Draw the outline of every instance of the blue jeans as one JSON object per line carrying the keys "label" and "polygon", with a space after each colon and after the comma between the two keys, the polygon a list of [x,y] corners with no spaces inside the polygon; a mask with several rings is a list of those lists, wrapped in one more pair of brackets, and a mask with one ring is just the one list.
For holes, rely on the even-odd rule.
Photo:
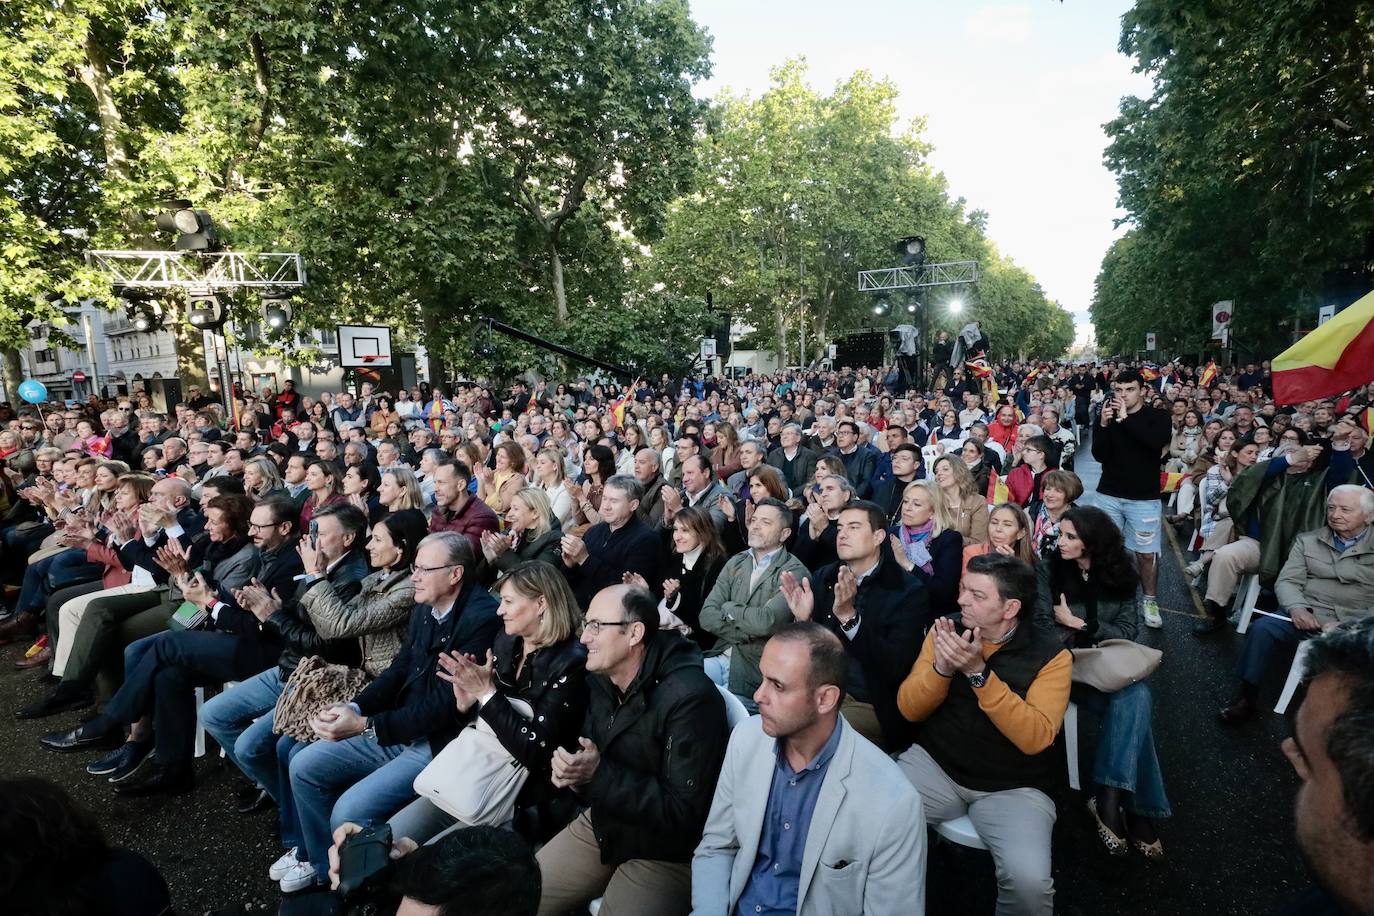
{"label": "blue jeans", "polygon": [[[322,877],[328,870],[328,851],[332,844],[332,831],[345,822],[354,822],[365,826],[383,822],[415,798],[412,783],[432,758],[428,740],[423,738],[409,745],[383,746],[361,734],[342,741],[318,741],[292,748],[289,753],[289,780],[305,857]],[[289,843],[285,831],[282,840]]]}
{"label": "blue jeans", "polygon": [[1158,555],[1160,551],[1162,507],[1158,499],[1133,500],[1096,493],[1089,502],[1106,512],[1122,533],[1126,548],[1139,554]]}
{"label": "blue jeans", "polygon": [[1138,682],[1108,695],[1081,684],[1073,684],[1073,698],[1079,705],[1101,715],[1103,727],[1094,761],[1093,780],[1100,785],[1118,788],[1130,794],[1124,805],[1131,814],[1154,819],[1170,817],[1171,813],[1152,736],[1152,695],[1145,682]]}
{"label": "blue jeans", "polygon": [[205,703],[201,711],[200,720],[207,732],[213,736],[231,762],[272,796],[275,801],[281,803],[276,752],[277,736],[272,733],[272,712],[285,687],[279,667],[275,666],[232,687]]}
{"label": "blue jeans", "polygon": [[86,581],[99,579],[104,569],[102,564],[88,562],[85,550],[70,549],[41,560],[26,567],[21,590],[16,606],[17,611],[38,614],[44,610],[48,596],[60,588]]}

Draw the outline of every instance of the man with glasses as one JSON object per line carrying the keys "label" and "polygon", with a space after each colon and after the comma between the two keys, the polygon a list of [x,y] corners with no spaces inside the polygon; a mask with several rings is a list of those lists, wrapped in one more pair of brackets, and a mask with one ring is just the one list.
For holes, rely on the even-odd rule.
{"label": "man with glasses", "polygon": [[581,642],[587,647],[589,703],[578,751],[554,750],[551,775],[555,786],[572,789],[589,807],[537,853],[542,877],[540,916],[561,916],[603,896],[605,913],[687,914],[691,909],[691,859],[707,818],[729,734],[722,697],[704,673],[698,646],[673,632],[660,631],[656,598],[646,589],[621,584],[599,591],[591,601]]}
{"label": "man with glasses", "polygon": [[[318,526],[315,545],[302,544],[298,553],[308,565],[288,601],[280,600],[285,588],[256,583],[235,593],[235,599],[253,617],[244,621],[280,638],[285,645],[276,665],[211,699],[201,710],[201,722],[230,759],[276,803],[282,802],[276,751],[278,737],[273,731],[272,709],[303,656],[317,655],[332,663],[345,664],[356,660],[357,640],[328,641],[319,635],[300,603],[310,589],[328,587],[344,605],[356,597],[369,570],[361,549],[367,526],[366,516],[353,505],[337,504],[322,507],[313,517]],[[289,496],[268,496],[254,508],[248,531],[260,551],[279,552],[284,548],[296,551],[298,511]],[[267,802],[259,796],[245,806],[247,813]]]}
{"label": "man with glasses", "polygon": [[55,447],[65,450],[72,447],[78,440],[76,429],[77,423],[82,419],[81,414],[77,411],[69,409],[62,413],[62,429],[51,437]]}
{"label": "man with glasses", "polygon": [[[293,803],[302,855],[288,854],[296,863],[279,861],[272,874],[295,890],[327,880],[332,831],[348,821],[367,826],[384,821],[413,799],[413,779],[474,715],[476,703],[435,675],[440,653],[485,659],[500,625],[495,598],[475,583],[476,559],[468,539],[458,532],[446,531],[428,535],[420,544],[412,570],[416,601],[405,642],[392,664],[348,704],[337,704],[318,713],[310,723],[320,740],[292,749],[289,767],[289,790]],[[289,838],[288,812],[284,812],[283,838]]]}

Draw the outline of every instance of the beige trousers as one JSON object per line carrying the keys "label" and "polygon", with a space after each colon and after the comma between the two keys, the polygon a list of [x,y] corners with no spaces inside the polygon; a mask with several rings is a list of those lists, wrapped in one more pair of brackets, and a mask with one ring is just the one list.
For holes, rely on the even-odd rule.
{"label": "beige trousers", "polygon": [[617,866],[603,865],[593,830],[589,812],[585,811],[536,854],[542,877],[542,889],[538,916],[563,916],[570,911],[581,910],[594,899],[602,897],[601,916],[685,916],[691,911],[691,864],[648,860],[632,860]]}
{"label": "beige trousers", "polygon": [[156,586],[146,586],[129,584],[86,594],[72,599],[63,604],[59,611],[60,621],[58,643],[54,649],[52,673],[58,677],[62,676],[74,644],[79,626],[89,604],[96,599],[117,595],[136,594],[152,590]]}

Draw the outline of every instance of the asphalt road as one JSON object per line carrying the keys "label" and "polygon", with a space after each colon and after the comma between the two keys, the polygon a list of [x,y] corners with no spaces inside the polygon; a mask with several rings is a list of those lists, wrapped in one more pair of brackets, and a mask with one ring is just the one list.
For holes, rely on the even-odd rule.
{"label": "asphalt road", "polygon": [[[1053,844],[1058,913],[1067,914],[1266,914],[1307,883],[1292,841],[1292,799],[1297,781],[1278,748],[1288,722],[1271,712],[1246,727],[1224,731],[1214,717],[1233,692],[1233,664],[1243,638],[1232,633],[1204,642],[1188,634],[1196,608],[1173,549],[1166,549],[1161,566],[1160,603],[1166,618],[1164,631],[1146,631],[1146,640],[1164,650],[1166,660],[1151,680],[1155,696],[1155,737],[1174,816],[1162,829],[1166,860],[1149,864],[1134,854],[1115,860],[1101,849],[1085,806],[1086,794],[1064,790]],[[234,791],[243,780],[213,752],[196,762],[197,788],[187,797],[128,800],[117,797],[107,783],[83,772],[92,754],[56,755],[40,749],[38,735],[77,721],[72,714],[27,723],[9,718],[9,711],[37,697],[42,689],[38,676],[11,667],[22,647],[0,649],[0,713],[10,725],[0,748],[0,770],[9,775],[30,774],[57,780],[96,813],[110,841],[148,855],[168,880],[179,913],[200,914],[238,903],[257,911],[274,909],[279,893],[266,876],[268,865],[282,852],[273,834],[275,812],[242,817],[235,813]],[[940,844],[931,848],[927,911],[938,916],[992,913],[995,890],[991,861],[987,853]],[[1097,722],[1085,714],[1080,718],[1081,770],[1085,790],[1090,791]],[[1084,447],[1077,467],[1091,491],[1098,473]],[[1271,708],[1277,682],[1266,693]]]}

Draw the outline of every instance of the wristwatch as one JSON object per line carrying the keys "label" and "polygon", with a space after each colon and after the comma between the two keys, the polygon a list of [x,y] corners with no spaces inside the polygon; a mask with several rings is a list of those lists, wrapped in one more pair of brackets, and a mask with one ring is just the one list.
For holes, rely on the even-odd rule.
{"label": "wristwatch", "polygon": [[967,674],[966,676],[971,686],[975,689],[981,688],[987,683],[988,673],[986,667],[981,671],[974,674]]}
{"label": "wristwatch", "polygon": [[839,624],[842,631],[848,633],[854,630],[858,624],[861,616],[857,612],[846,621],[840,621],[837,616],[836,620]]}
{"label": "wristwatch", "polygon": [[366,738],[375,742],[377,739],[376,727],[372,718],[368,717],[365,721],[365,727],[362,734]]}

